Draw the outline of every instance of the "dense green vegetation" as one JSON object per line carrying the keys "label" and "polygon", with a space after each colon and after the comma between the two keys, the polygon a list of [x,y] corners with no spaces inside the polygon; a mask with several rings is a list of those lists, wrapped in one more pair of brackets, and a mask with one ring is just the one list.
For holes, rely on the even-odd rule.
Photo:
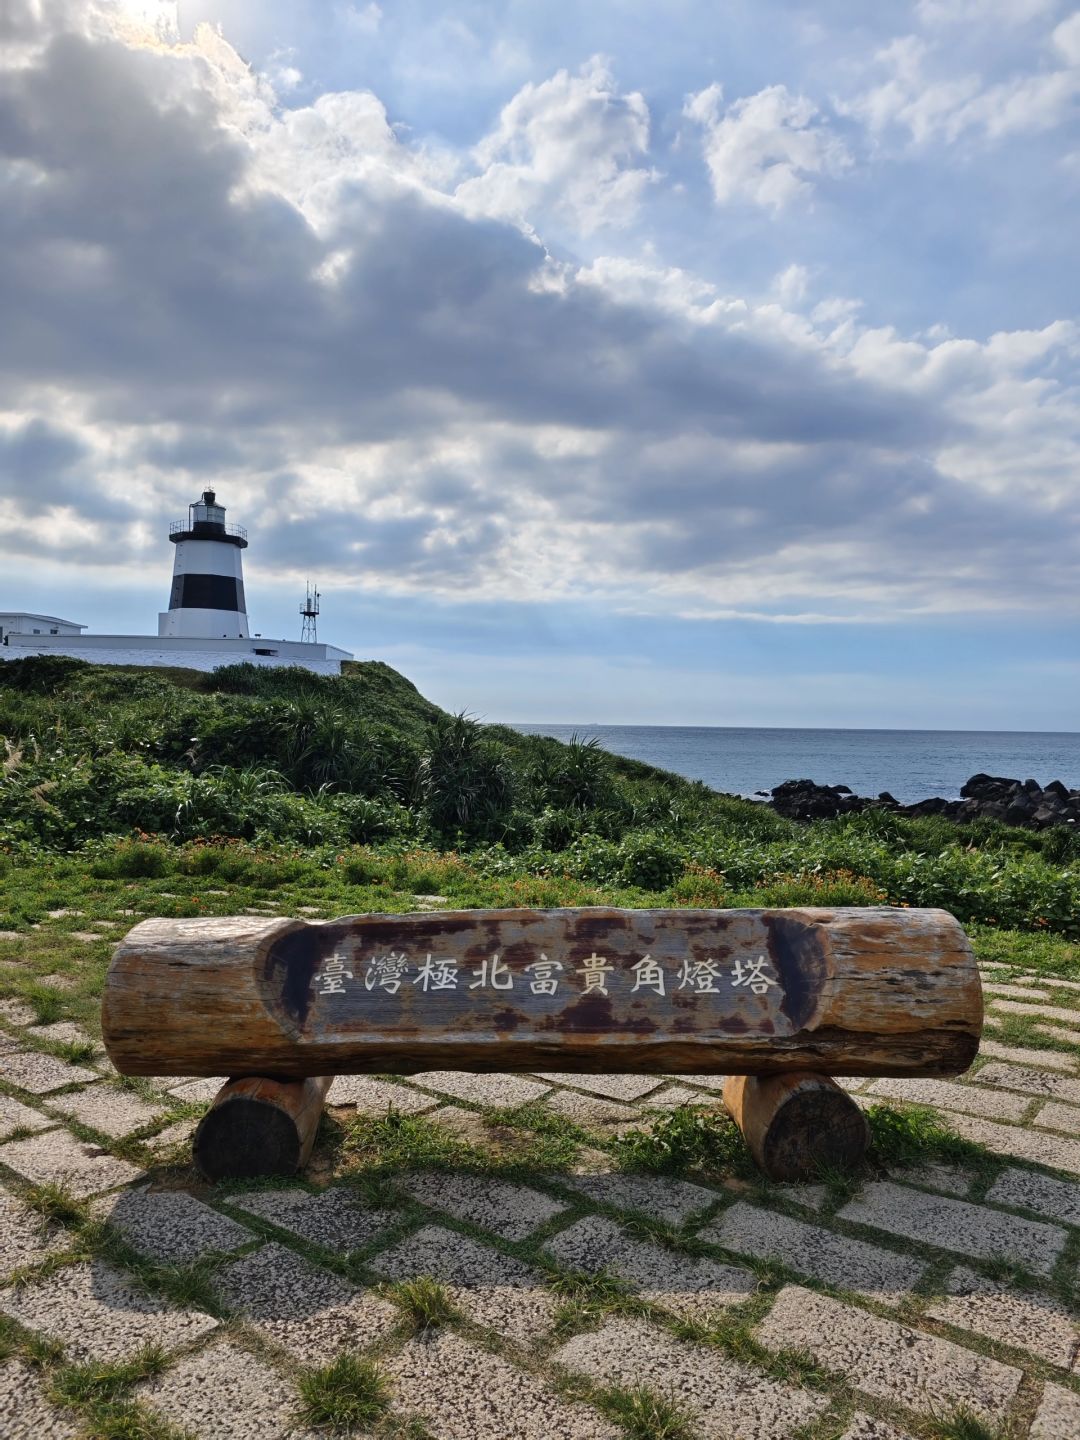
{"label": "dense green vegetation", "polygon": [[1080,838],[1064,827],[1035,833],[984,821],[963,828],[937,818],[911,820],[876,811],[807,826],[781,818],[770,810],[577,742],[569,745],[446,714],[425,700],[408,681],[381,663],[360,663],[339,679],[242,665],[208,673],[91,666],[76,660],[46,656],[0,665],[0,733],[5,749],[0,786],[0,854],[8,866],[50,855],[81,853],[101,878],[235,869],[240,862],[237,843],[320,869],[340,863],[359,884],[376,878],[403,857],[423,852],[453,855],[475,896],[542,890],[550,903],[581,903],[581,896],[683,905],[880,903],[945,906],[967,924],[1080,935]]}

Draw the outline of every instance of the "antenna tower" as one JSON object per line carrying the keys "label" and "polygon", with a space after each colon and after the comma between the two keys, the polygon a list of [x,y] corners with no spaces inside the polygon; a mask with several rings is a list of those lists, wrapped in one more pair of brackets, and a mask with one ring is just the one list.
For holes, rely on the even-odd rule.
{"label": "antenna tower", "polygon": [[306,588],[305,602],[300,606],[300,613],[303,618],[301,638],[301,642],[317,643],[317,618],[320,612],[320,591],[309,581]]}

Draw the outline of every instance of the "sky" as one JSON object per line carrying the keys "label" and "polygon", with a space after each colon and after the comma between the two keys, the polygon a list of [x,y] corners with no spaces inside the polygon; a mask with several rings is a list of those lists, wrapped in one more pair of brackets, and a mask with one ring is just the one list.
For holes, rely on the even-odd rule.
{"label": "sky", "polygon": [[250,533],[244,573],[253,632],[297,639],[306,580],[323,591],[320,639],[396,666],[443,707],[510,722],[1080,730],[1080,266],[1080,10],[1058,0],[736,0],[349,2],[345,0],[8,0],[0,12],[0,607],[57,613],[108,633],[154,633],[171,581],[168,527],[207,486]]}

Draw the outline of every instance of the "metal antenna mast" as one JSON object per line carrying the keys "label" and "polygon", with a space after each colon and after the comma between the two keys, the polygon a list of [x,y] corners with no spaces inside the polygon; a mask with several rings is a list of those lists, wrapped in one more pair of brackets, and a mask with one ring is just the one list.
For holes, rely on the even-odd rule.
{"label": "metal antenna mast", "polygon": [[305,601],[300,608],[300,613],[303,618],[301,642],[317,643],[317,618],[320,612],[320,593],[309,580],[307,584]]}

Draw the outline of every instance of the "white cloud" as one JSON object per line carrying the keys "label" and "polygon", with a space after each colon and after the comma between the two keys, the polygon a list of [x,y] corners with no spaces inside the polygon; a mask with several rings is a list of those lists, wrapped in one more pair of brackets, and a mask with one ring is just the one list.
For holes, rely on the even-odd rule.
{"label": "white cloud", "polygon": [[803,300],[806,294],[809,282],[809,272],[806,266],[793,262],[775,277],[772,288],[780,301],[786,305],[796,304]]}
{"label": "white cloud", "polygon": [[[1074,606],[1078,552],[1076,331],[1065,322],[973,340],[929,329],[915,337],[859,320],[857,301],[833,297],[797,314],[808,276],[798,263],[781,272],[769,303],[756,304],[664,259],[601,255],[584,265],[554,262],[518,225],[524,212],[537,232],[626,216],[629,188],[647,184],[648,113],[640,96],[620,94],[603,66],[524,88],[479,155],[484,179],[504,166],[514,203],[454,188],[453,167],[475,157],[438,158],[397,130],[376,94],[346,90],[285,111],[221,36],[209,31],[188,46],[152,41],[102,45],[73,34],[6,74],[0,273],[0,490],[0,545],[11,568],[63,551],[80,527],[108,540],[93,552],[103,567],[159,541],[151,523],[213,478],[238,517],[274,514],[252,549],[251,569],[280,585],[312,568],[339,587],[474,600],[581,600],[664,614],[873,615]],[[730,123],[726,179],[740,193],[772,207],[826,170],[835,138],[809,105],[777,87],[725,110],[715,87],[690,102],[710,136]]]}
{"label": "white cloud", "polygon": [[1075,67],[1080,65],[1080,11],[1077,11],[1060,23],[1055,29],[1052,36],[1052,42],[1068,65]]}
{"label": "white cloud", "polygon": [[483,172],[458,185],[457,198],[469,211],[526,222],[543,213],[586,235],[603,226],[623,226],[634,218],[646,186],[657,177],[655,171],[638,164],[647,156],[649,145],[649,111],[643,96],[638,92],[620,93],[604,58],[595,55],[576,75],[563,70],[541,84],[526,84],[501,111],[498,126],[476,147],[474,159]]}
{"label": "white cloud", "polygon": [[811,100],[791,94],[784,85],[774,85],[736,101],[724,111],[722,86],[716,82],[687,99],[683,113],[702,127],[704,152],[716,201],[722,205],[742,198],[778,212],[795,198],[810,194],[814,177],[838,174],[853,162],[842,140],[834,135]]}
{"label": "white cloud", "polygon": [[1040,61],[1039,67],[989,85],[978,73],[952,74],[955,60],[951,47],[939,52],[918,36],[910,35],[893,40],[874,56],[875,64],[889,72],[886,79],[846,102],[837,102],[837,110],[860,119],[876,137],[892,126],[906,129],[917,145],[939,138],[951,144],[970,131],[992,141],[1008,135],[1052,130],[1069,118],[1080,90],[1080,13],[1063,22],[1053,31],[1047,51],[1057,52]]}
{"label": "white cloud", "polygon": [[348,27],[362,33],[373,34],[379,29],[383,18],[383,12],[380,5],[371,0],[371,3],[363,4],[346,3],[338,6],[338,13]]}
{"label": "white cloud", "polygon": [[1020,26],[1040,17],[1057,8],[1058,0],[918,0],[915,9],[919,20],[926,26],[960,25],[967,26]]}

